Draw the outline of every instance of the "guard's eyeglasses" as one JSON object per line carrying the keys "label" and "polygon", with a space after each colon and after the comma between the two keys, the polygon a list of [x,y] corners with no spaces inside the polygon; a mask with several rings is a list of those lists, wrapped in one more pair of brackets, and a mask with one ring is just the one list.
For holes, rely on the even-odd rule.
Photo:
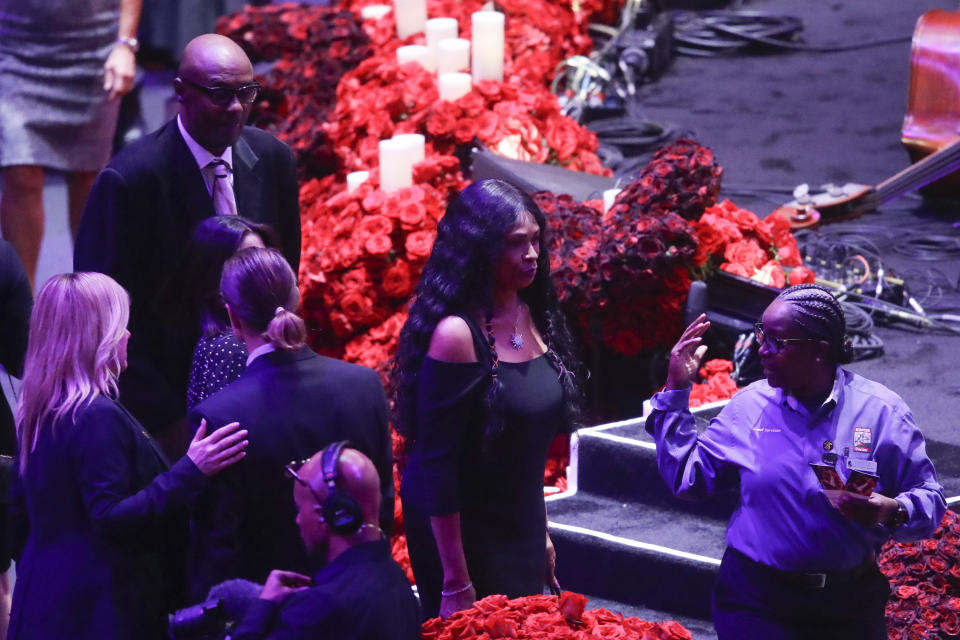
{"label": "guard's eyeglasses", "polygon": [[801,342],[822,342],[817,338],[778,338],[766,335],[762,323],[757,322],[754,326],[754,333],[758,346],[762,346],[765,342],[773,353],[781,353],[787,344]]}
{"label": "guard's eyeglasses", "polygon": [[256,82],[238,87],[209,87],[195,82],[186,78],[178,78],[183,82],[193,87],[205,95],[210,101],[219,106],[227,106],[232,103],[235,96],[241,104],[250,104],[254,102],[262,87],[259,83]]}

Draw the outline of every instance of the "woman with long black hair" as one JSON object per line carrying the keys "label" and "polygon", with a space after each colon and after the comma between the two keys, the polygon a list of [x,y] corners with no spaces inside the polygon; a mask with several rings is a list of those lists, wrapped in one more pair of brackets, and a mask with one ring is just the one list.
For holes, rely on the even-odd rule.
{"label": "woman with long black hair", "polygon": [[401,489],[411,559],[425,616],[447,616],[484,596],[498,592],[512,597],[541,593],[545,582],[555,587],[553,547],[547,531],[542,486],[548,447],[557,434],[570,431],[577,421],[580,397],[574,372],[580,368],[551,282],[545,216],[529,196],[501,180],[483,180],[468,187],[448,206],[401,335],[393,376],[397,428],[405,436],[410,454]]}

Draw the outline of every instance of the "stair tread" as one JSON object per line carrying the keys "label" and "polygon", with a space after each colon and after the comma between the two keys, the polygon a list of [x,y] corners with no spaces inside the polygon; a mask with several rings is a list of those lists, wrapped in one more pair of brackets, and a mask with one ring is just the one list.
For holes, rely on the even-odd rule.
{"label": "stair tread", "polygon": [[665,507],[634,502],[625,502],[587,492],[580,492],[574,495],[550,501],[547,505],[550,523],[582,528],[648,545],[655,545],[719,560],[726,545],[725,536],[727,522]]}

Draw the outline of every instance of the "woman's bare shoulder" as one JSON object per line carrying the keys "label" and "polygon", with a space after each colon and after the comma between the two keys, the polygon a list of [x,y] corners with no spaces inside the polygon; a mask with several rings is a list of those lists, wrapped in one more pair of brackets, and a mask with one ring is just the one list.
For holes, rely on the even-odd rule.
{"label": "woman's bare shoulder", "polygon": [[433,332],[427,355],[436,360],[451,362],[476,362],[477,360],[472,333],[470,327],[462,317],[456,316],[447,316],[440,320]]}

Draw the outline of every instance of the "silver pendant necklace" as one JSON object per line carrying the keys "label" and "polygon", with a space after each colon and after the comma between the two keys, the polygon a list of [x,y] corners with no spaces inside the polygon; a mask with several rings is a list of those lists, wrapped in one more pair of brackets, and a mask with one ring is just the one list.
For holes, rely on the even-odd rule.
{"label": "silver pendant necklace", "polygon": [[517,314],[516,316],[512,332],[509,338],[510,345],[513,349],[518,351],[523,348],[524,344],[522,335],[519,330],[519,323],[522,311],[522,304],[518,304]]}

